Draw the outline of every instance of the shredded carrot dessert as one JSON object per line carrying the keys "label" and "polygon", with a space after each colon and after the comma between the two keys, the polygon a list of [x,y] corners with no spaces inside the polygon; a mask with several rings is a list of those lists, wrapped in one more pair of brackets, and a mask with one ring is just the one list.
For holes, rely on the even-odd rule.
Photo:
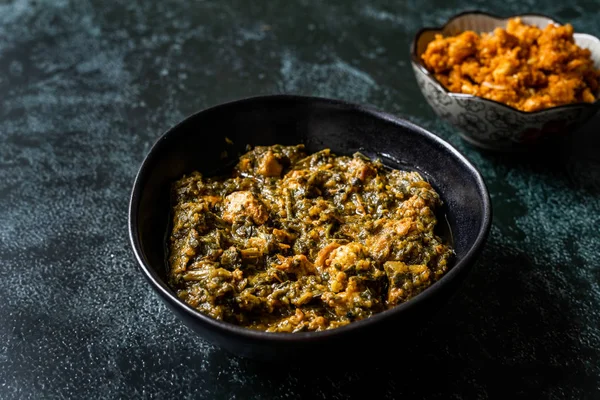
{"label": "shredded carrot dessert", "polygon": [[497,101],[523,111],[530,112],[566,104],[596,101],[600,82],[600,70],[594,66],[590,50],[581,48],[574,42],[573,27],[569,24],[561,26],[550,24],[543,29],[523,23],[519,17],[508,20],[506,29],[497,28],[491,33],[478,34],[472,31],[466,31],[456,36],[448,37],[437,35],[424,52],[422,58],[427,69],[434,74],[435,78],[451,92],[469,94]]}

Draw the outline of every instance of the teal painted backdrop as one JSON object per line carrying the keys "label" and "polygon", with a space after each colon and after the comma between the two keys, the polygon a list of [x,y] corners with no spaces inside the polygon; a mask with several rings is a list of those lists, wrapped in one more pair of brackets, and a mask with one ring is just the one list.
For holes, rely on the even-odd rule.
{"label": "teal painted backdrop", "polygon": [[[372,398],[489,398],[508,390],[512,398],[600,398],[600,116],[595,119],[558,151],[519,155],[484,153],[463,143],[453,128],[437,118],[420,94],[409,64],[408,47],[414,33],[422,26],[439,25],[458,11],[478,9],[502,14],[541,12],[573,25],[577,31],[600,35],[600,1],[521,0],[460,2],[456,1],[180,1],[0,0],[0,296],[0,398],[206,398],[269,399],[290,398],[347,399],[368,387]],[[152,143],[164,130],[196,110],[241,97],[275,93],[291,93],[332,97],[372,105],[420,124],[453,144],[480,169],[490,189],[495,214],[492,231],[481,261],[454,302],[422,328],[421,341],[389,344],[406,347],[406,359],[371,366],[366,372],[325,358],[314,363],[330,365],[328,372],[274,368],[231,357],[196,337],[168,312],[137,271],[129,246],[126,229],[128,196],[138,167]],[[367,343],[356,346],[369,352]]]}

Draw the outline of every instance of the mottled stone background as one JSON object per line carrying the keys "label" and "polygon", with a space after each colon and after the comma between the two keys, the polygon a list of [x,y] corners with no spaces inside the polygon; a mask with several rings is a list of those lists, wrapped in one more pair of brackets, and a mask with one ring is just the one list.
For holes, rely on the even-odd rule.
{"label": "mottled stone background", "polygon": [[[374,398],[476,399],[496,396],[507,389],[513,398],[600,398],[600,117],[596,119],[560,153],[518,156],[486,154],[465,145],[452,127],[437,119],[418,91],[408,60],[408,46],[413,34],[423,25],[437,25],[466,7],[457,0],[390,1],[284,1],[0,0],[0,398],[120,398],[343,399],[368,386]],[[493,230],[480,264],[453,303],[423,328],[420,342],[389,344],[406,348],[406,359],[394,360],[391,368],[375,364],[365,372],[329,359],[315,360],[315,365],[329,365],[329,372],[276,368],[233,357],[201,340],[172,316],[150,289],[134,263],[126,232],[128,196],[138,167],[153,141],[166,129],[193,111],[235,98],[270,93],[293,93],[334,97],[372,105],[415,121],[451,142],[480,168],[491,191],[495,213]],[[600,1],[477,0],[467,7],[503,13],[541,12],[574,24],[576,30],[600,35]],[[369,343],[357,344],[358,351],[369,351]]]}

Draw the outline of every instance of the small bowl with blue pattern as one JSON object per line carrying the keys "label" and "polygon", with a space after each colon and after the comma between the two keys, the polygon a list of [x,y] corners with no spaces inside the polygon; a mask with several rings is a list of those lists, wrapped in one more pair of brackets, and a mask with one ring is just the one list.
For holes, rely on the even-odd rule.
{"label": "small bowl with blue pattern", "polygon": [[[509,19],[519,17],[523,23],[538,26],[541,30],[549,24],[562,25],[555,20],[546,16],[535,14],[514,15],[504,18],[476,11],[457,14],[441,27],[423,28],[415,36],[411,46],[411,61],[417,82],[426,100],[438,116],[458,128],[463,139],[472,144],[482,148],[497,150],[520,150],[529,148],[549,139],[568,135],[586,123],[600,108],[600,100],[590,103],[575,103],[553,107],[531,112],[525,112],[496,101],[468,94],[449,92],[424,65],[421,57],[430,42],[434,40],[437,33],[445,37],[454,36],[466,31],[483,32],[491,32],[498,27],[505,28]],[[588,34],[574,33],[575,43],[580,47],[589,49],[596,68],[600,68],[600,39]],[[596,93],[596,98],[600,98],[600,93]]]}

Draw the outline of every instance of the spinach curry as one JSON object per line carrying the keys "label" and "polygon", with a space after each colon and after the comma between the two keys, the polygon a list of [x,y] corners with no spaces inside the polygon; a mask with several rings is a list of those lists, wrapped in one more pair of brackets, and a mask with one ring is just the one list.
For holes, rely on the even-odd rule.
{"label": "spinach curry", "polygon": [[256,147],[241,157],[231,176],[214,178],[195,172],[178,180],[172,187],[173,223],[169,243],[169,280],[180,298],[199,311],[217,319],[254,329],[272,332],[318,331],[335,328],[366,318],[404,302],[427,288],[445,273],[453,250],[433,232],[437,222],[434,212],[441,204],[440,197],[418,173],[390,169],[357,153],[351,157],[334,155],[328,148],[308,156],[303,146],[276,146]]}

